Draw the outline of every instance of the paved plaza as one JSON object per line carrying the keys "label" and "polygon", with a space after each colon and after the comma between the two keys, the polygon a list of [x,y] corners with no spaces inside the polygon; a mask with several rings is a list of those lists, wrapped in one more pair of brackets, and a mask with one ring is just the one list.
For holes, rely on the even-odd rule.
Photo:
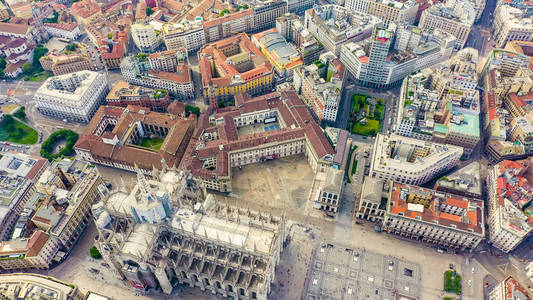
{"label": "paved plaza", "polygon": [[295,155],[287,157],[279,158],[258,164],[245,165],[240,168],[232,168],[232,187],[233,191],[229,196],[217,194],[218,198],[223,197],[238,199],[245,199],[271,208],[304,210],[306,202],[309,196],[314,174],[304,155]]}
{"label": "paved plaza", "polygon": [[420,299],[421,289],[421,273],[419,265],[391,256],[385,256],[359,248],[349,248],[337,245],[322,243],[316,249],[309,272],[306,294],[304,299],[308,300],[329,299],[374,299],[378,300],[409,299]]}

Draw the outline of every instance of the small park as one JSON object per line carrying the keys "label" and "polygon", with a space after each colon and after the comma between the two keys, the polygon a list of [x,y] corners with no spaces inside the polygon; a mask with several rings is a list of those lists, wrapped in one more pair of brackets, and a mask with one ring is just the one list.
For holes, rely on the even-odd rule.
{"label": "small park", "polygon": [[45,140],[42,144],[40,153],[43,158],[46,158],[50,161],[60,158],[67,157],[71,157],[73,150],[73,148],[79,137],[77,133],[71,130],[62,129],[52,133],[49,138]]}
{"label": "small park", "polygon": [[384,118],[384,113],[386,105],[386,100],[377,98],[372,98],[367,95],[359,94],[354,94],[352,98],[352,102],[350,114],[348,122],[347,130],[352,133],[364,136],[376,136],[380,129]]}
{"label": "small park", "polygon": [[24,144],[28,145],[35,144],[38,140],[38,135],[37,131],[32,128],[24,123],[22,122],[26,122],[26,115],[23,107],[22,107],[12,115],[6,114],[3,117],[3,119],[0,125],[0,141],[13,142],[11,143]]}
{"label": "small park", "polygon": [[460,295],[461,293],[461,276],[455,271],[451,270],[447,270],[444,274],[444,290],[447,292],[456,293],[454,294]]}

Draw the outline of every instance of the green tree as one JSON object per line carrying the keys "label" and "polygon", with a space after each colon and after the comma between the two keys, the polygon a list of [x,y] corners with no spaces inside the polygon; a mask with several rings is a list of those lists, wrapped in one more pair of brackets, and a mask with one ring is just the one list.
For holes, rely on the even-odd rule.
{"label": "green tree", "polygon": [[230,14],[230,11],[228,9],[224,9],[220,12],[220,16],[223,16],[227,14]]}
{"label": "green tree", "polygon": [[25,112],[25,108],[23,105],[18,111],[14,113],[14,116],[23,121],[26,121],[27,117]]}
{"label": "green tree", "polygon": [[34,67],[31,63],[27,62],[22,65],[22,69],[25,74],[31,74],[33,72],[34,68]]}
{"label": "green tree", "polygon": [[53,12],[53,16],[52,18],[48,18],[43,20],[43,23],[57,23],[58,21],[59,13],[56,11]]}
{"label": "green tree", "polygon": [[4,58],[2,57],[0,57],[0,69],[1,69],[3,70],[6,66],[6,62]]}
{"label": "green tree", "polygon": [[40,58],[48,53],[49,50],[46,48],[41,46],[37,46],[34,50],[33,60],[33,64],[36,69],[41,70],[42,70],[42,67],[39,61]]}
{"label": "green tree", "polygon": [[101,254],[95,246],[94,245],[91,249],[90,247],[89,253],[90,251],[90,256],[93,258],[98,259],[102,258],[102,255]]}
{"label": "green tree", "polygon": [[[57,158],[61,158],[65,156],[70,156],[72,149],[79,137],[77,133],[71,130],[61,129],[51,134],[49,138],[42,143],[40,153],[43,158],[46,158],[51,161]],[[66,140],[66,144],[64,148],[62,148],[57,154],[52,154],[52,151],[56,144],[63,139]]]}
{"label": "green tree", "polygon": [[71,51],[75,51],[77,49],[77,45],[76,43],[72,43],[70,44],[65,47],[67,49],[65,50]]}
{"label": "green tree", "polygon": [[146,15],[149,16],[152,14],[153,14],[153,9],[150,7],[146,7]]}
{"label": "green tree", "polygon": [[191,113],[196,114],[198,117],[200,113],[200,108],[190,105],[186,104],[185,107],[186,114],[189,115]]}

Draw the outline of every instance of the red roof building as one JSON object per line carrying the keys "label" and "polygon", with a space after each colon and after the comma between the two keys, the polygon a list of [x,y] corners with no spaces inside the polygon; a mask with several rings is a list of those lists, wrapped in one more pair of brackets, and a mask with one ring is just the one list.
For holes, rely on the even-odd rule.
{"label": "red roof building", "polygon": [[231,168],[276,158],[306,152],[312,168],[317,172],[324,171],[326,167],[333,164],[335,152],[321,129],[314,120],[306,107],[294,91],[276,92],[252,98],[245,93],[241,93],[235,96],[235,105],[202,112],[199,118],[198,127],[180,165],[180,169],[187,169],[194,175],[200,178],[208,188],[224,192],[231,192]]}

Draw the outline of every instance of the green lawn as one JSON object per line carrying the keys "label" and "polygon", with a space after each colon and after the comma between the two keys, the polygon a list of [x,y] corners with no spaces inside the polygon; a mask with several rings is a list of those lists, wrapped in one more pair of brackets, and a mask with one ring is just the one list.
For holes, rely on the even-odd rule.
{"label": "green lawn", "polygon": [[160,150],[164,140],[160,138],[144,138],[142,141],[140,146],[147,148],[150,148],[156,150]]}
{"label": "green lawn", "polygon": [[357,163],[358,163],[357,159],[354,158],[353,165],[352,164],[352,169],[351,173],[352,175],[355,174],[357,167]]}
{"label": "green lawn", "polygon": [[14,119],[12,121],[8,122],[3,121],[0,125],[0,140],[10,142],[22,144],[35,144],[38,139],[38,135],[37,131],[18,121]]}
{"label": "green lawn", "polygon": [[461,276],[457,273],[455,271],[447,270],[444,275],[444,290],[448,292],[454,292],[458,295],[462,294],[461,293]]}
{"label": "green lawn", "polygon": [[353,110],[356,114],[358,113],[361,106],[362,104],[363,106],[365,102],[368,97],[367,95],[358,94],[354,94],[352,98],[352,112]]}
{"label": "green lawn", "polygon": [[352,129],[352,133],[367,136],[375,136],[379,131],[380,123],[378,120],[366,119],[368,124],[364,125],[359,122],[353,125]]}
{"label": "green lawn", "polygon": [[28,77],[28,81],[41,81],[47,79],[50,75],[49,73],[45,72]]}
{"label": "green lawn", "polygon": [[[373,111],[370,101],[367,100],[368,96],[361,94],[354,94],[352,98],[352,107],[351,118],[349,121],[347,130],[351,130],[352,133],[367,136],[375,136],[379,131],[381,122],[384,118],[386,104],[386,100],[382,99],[376,99],[376,103],[374,106]],[[367,120],[367,125],[361,125],[358,119],[363,117]],[[360,115],[359,114],[361,110],[364,111],[364,114]],[[373,114],[371,115],[371,111]]]}

